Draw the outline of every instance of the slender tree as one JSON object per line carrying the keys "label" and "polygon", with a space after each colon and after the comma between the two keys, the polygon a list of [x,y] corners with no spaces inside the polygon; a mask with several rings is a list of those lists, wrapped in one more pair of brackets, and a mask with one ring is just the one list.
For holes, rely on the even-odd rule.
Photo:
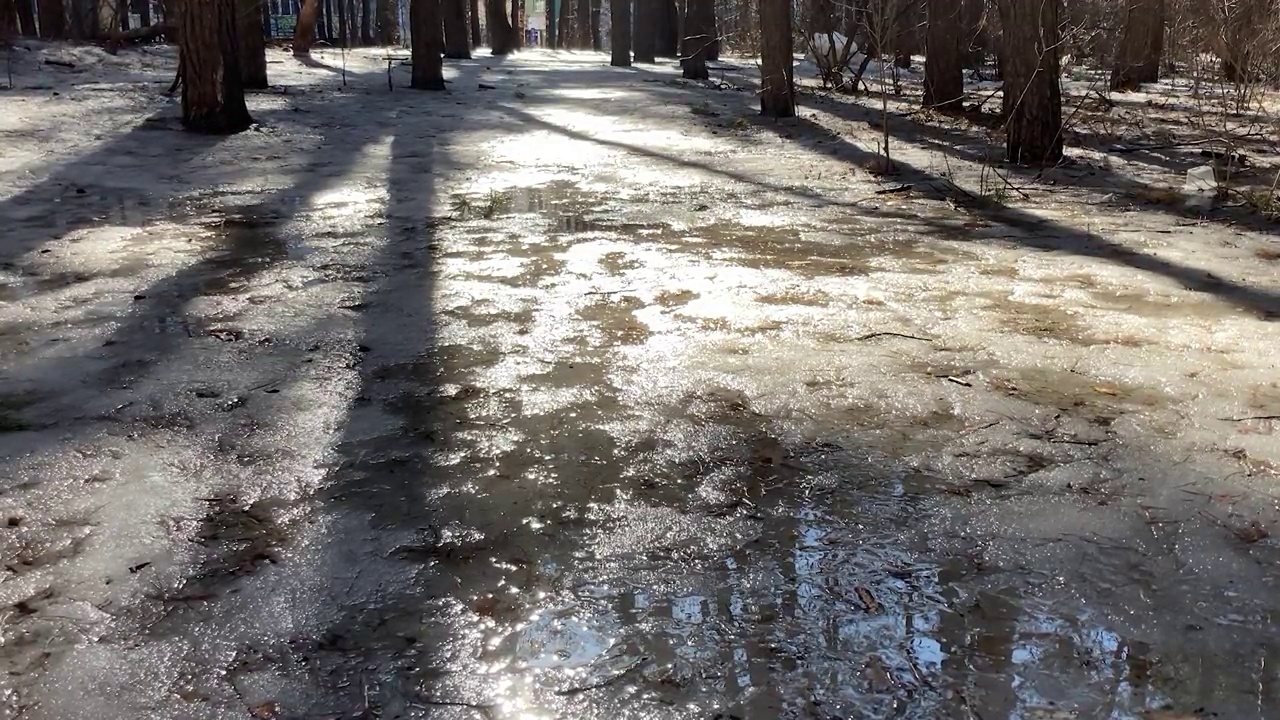
{"label": "slender tree", "polygon": [[360,13],[360,33],[361,43],[366,46],[374,45],[372,15],[370,0],[360,0],[359,7]]}
{"label": "slender tree", "polygon": [[262,20],[262,0],[235,0],[236,11],[238,56],[242,83],[245,88],[264,89],[268,87],[267,67],[265,49],[265,36]]}
{"label": "slender tree", "polygon": [[63,39],[66,34],[66,14],[63,0],[39,0],[38,9],[39,37],[46,39]]}
{"label": "slender tree", "polygon": [[576,3],[572,0],[558,0],[559,7],[557,27],[558,43],[559,47],[576,48],[576,29],[574,25],[576,10]]}
{"label": "slender tree", "polygon": [[507,55],[516,49],[513,29],[508,20],[505,0],[486,0],[486,22],[490,35],[491,53],[496,56]]}
{"label": "slender tree", "polygon": [[444,32],[444,57],[451,59],[471,59],[471,52],[468,34],[467,19],[467,0],[438,0],[442,5]]}
{"label": "slender tree", "polygon": [[180,63],[183,75],[182,92],[182,123],[189,131],[213,134],[228,134],[242,131],[250,127],[253,121],[247,110],[240,75],[236,33],[236,0],[183,0],[179,13],[180,33]]}
{"label": "slender tree", "polygon": [[682,76],[687,79],[708,79],[707,57],[710,46],[715,37],[714,0],[686,0],[681,53]]}
{"label": "slender tree", "polygon": [[631,38],[632,34],[631,19],[631,0],[610,0],[611,39],[611,65],[621,67],[630,67],[632,62],[631,55]]}
{"label": "slender tree", "polygon": [[292,46],[294,56],[309,56],[311,46],[314,42],[316,25],[320,10],[320,0],[302,0],[301,7],[296,21]]}
{"label": "slender tree", "polygon": [[1128,0],[1126,20],[1110,82],[1111,90],[1135,90],[1143,83],[1156,82],[1159,78],[1159,66],[1163,50],[1165,23],[1165,0]]}
{"label": "slender tree", "polygon": [[656,63],[656,36],[655,15],[657,7],[655,0],[635,0],[635,11],[633,25],[634,60],[638,63]]}
{"label": "slender tree", "polygon": [[1060,75],[1059,0],[998,0],[1003,33],[1002,72],[1004,82],[1003,97],[1008,160],[1016,163],[1031,165],[1051,164],[1061,159],[1063,151]]}
{"label": "slender tree", "polygon": [[415,89],[441,91],[446,89],[443,74],[442,54],[444,42],[442,36],[442,21],[440,9],[440,0],[410,0],[410,24],[412,69],[411,78],[411,87]]}
{"label": "slender tree", "polygon": [[777,118],[795,117],[795,106],[793,76],[793,41],[791,0],[759,0],[759,11],[761,31],[761,89],[760,94],[761,114]]}
{"label": "slender tree", "polygon": [[964,89],[961,20],[962,4],[956,0],[927,0],[926,55],[923,106],[945,111],[963,110]]}

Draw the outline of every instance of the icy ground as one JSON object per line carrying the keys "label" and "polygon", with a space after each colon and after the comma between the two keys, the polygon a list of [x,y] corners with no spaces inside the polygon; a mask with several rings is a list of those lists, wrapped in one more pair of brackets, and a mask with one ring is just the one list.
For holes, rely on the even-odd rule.
{"label": "icy ground", "polygon": [[684,84],[669,66],[611,70],[601,55],[534,52],[450,64],[451,93],[408,91],[406,69],[384,51],[319,52],[310,66],[272,50],[272,90],[249,98],[258,127],[230,138],[193,137],[177,130],[171,50],[153,47],[109,57],[94,49],[33,46],[14,50],[14,89],[0,92],[0,714],[12,718],[1017,718],[1021,720],[1280,717],[1280,582],[1280,487],[1280,249],[1274,227],[1241,219],[1197,219],[1126,195],[1139,181],[1116,165],[1014,178],[1001,203],[984,196],[980,158],[905,117],[893,118],[896,176],[875,176],[876,114],[842,98],[806,99],[802,119],[777,124],[756,119],[748,64],[728,65],[711,85]]}

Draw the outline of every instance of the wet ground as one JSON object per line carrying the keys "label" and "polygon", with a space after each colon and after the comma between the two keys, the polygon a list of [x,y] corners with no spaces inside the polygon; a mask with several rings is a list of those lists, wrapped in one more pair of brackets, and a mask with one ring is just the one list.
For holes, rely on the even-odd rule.
{"label": "wet ground", "polygon": [[[139,91],[133,128],[105,132],[91,151],[41,140],[0,202],[0,550],[1,717],[48,718],[1108,718],[1268,718],[1280,716],[1277,546],[1280,271],[1273,237],[1148,209],[1102,210],[1064,196],[1014,207],[962,206],[942,192],[927,152],[903,150],[904,174],[881,180],[857,168],[874,146],[815,110],[791,125],[756,122],[751,91],[683,85],[666,70],[611,71],[594,55],[528,53],[500,64],[461,63],[448,96],[386,90],[381,57],[355,56],[343,86],[338,67],[300,68],[281,55],[271,66],[288,90],[253,97],[259,129],[227,140],[193,139],[174,130],[173,108]],[[36,87],[20,101],[64,105],[93,87],[46,99]]]}

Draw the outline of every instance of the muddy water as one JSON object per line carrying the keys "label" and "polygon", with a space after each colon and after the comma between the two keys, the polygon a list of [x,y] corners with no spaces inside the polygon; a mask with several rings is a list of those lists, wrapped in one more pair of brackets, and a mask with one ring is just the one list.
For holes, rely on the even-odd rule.
{"label": "muddy water", "polygon": [[[1149,441],[1144,419],[1169,408],[1176,389],[1101,374],[1069,353],[1135,347],[1091,326],[1070,303],[1000,290],[1021,271],[994,261],[964,237],[931,237],[863,215],[811,221],[789,207],[713,208],[673,191],[617,196],[565,182],[454,195],[448,218],[383,228],[379,202],[342,204],[349,224],[334,223],[333,211],[256,207],[207,221],[206,258],[136,301],[136,319],[110,336],[121,345],[156,336],[191,353],[130,418],[159,444],[193,443],[189,429],[228,478],[199,496],[200,519],[175,530],[199,550],[196,569],[155,577],[142,611],[103,606],[120,617],[86,640],[66,630],[25,631],[26,674],[42,673],[37,645],[75,644],[68,663],[90,668],[56,675],[43,716],[67,716],[83,676],[104,684],[134,677],[161,716],[536,718],[1013,718],[1036,720],[1276,716],[1273,544],[1242,540],[1167,496],[1221,499],[1178,474],[1185,463],[1129,449]],[[1093,298],[1115,311],[1167,319],[1166,306],[1092,287]],[[0,395],[0,434],[26,432],[33,400]],[[344,336],[339,321],[293,336],[289,319],[309,302],[356,328]],[[15,565],[23,573],[75,548],[31,546]],[[47,594],[13,607],[18,623],[37,620],[61,595]],[[141,382],[159,358],[106,374],[109,387]],[[13,290],[28,299],[82,282],[57,276]],[[311,444],[324,446],[303,478],[285,461]],[[209,366],[228,369],[244,388],[199,381]],[[392,237],[370,261],[364,236]],[[272,308],[277,326],[251,324],[259,307]],[[344,289],[317,302],[302,293],[331,285]],[[314,386],[289,373],[317,367]],[[1209,516],[1238,520],[1214,504]],[[105,646],[126,659],[102,661]]]}

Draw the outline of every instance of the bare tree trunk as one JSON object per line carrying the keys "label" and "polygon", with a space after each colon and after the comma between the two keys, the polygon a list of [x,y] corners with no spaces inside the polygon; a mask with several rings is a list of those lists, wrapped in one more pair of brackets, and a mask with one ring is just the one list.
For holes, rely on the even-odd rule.
{"label": "bare tree trunk", "polygon": [[523,0],[511,0],[511,14],[510,21],[512,28],[513,49],[518,49],[524,46],[524,33],[525,29],[524,10],[524,5]]}
{"label": "bare tree trunk", "polygon": [[38,33],[36,23],[35,10],[33,4],[33,0],[16,0],[16,4],[17,26],[19,34],[29,37],[36,37]]}
{"label": "bare tree trunk", "polygon": [[469,23],[471,44],[473,48],[478,48],[482,43],[482,39],[480,21],[480,0],[468,0],[469,4]]}
{"label": "bare tree trunk", "polygon": [[46,39],[63,39],[66,34],[66,21],[63,0],[39,0],[38,13],[40,37]]}
{"label": "bare tree trunk", "polygon": [[1110,82],[1111,90],[1136,90],[1141,84],[1155,82],[1159,80],[1159,67],[1163,49],[1165,14],[1165,0],[1128,0],[1127,17]]}
{"label": "bare tree trunk", "polygon": [[655,13],[655,54],[660,57],[678,57],[680,53],[680,16],[674,0],[650,0],[654,3]]}
{"label": "bare tree trunk", "polygon": [[630,67],[632,62],[631,55],[631,0],[610,0],[611,40],[611,65],[621,67]]}
{"label": "bare tree trunk", "polygon": [[471,59],[471,53],[466,16],[467,6],[467,0],[437,0],[443,4],[444,44],[444,57],[452,59]]}
{"label": "bare tree trunk", "polygon": [[558,39],[560,47],[577,48],[576,31],[574,24],[576,3],[572,0],[558,0],[560,4],[558,26]]}
{"label": "bare tree trunk", "polygon": [[145,27],[153,25],[150,0],[144,0],[140,6],[140,17],[141,25]]}
{"label": "bare tree trunk", "polygon": [[546,0],[545,5],[545,21],[544,25],[546,35],[545,42],[550,49],[559,49],[558,26],[558,19],[555,9],[555,4],[554,0]]}
{"label": "bare tree trunk", "polygon": [[601,33],[601,0],[590,0],[590,22],[591,48],[595,51],[601,51],[603,47],[603,41]]}
{"label": "bare tree trunk", "polygon": [[370,4],[370,0],[360,0],[360,15],[361,19],[360,24],[361,40],[362,44],[368,46],[374,44],[373,29],[373,13]]}
{"label": "bare tree trunk", "polygon": [[964,90],[961,21],[962,6],[955,0],[928,0],[926,39],[926,54],[923,105],[943,111],[958,111],[963,109]]}
{"label": "bare tree trunk", "polygon": [[505,0],[486,0],[486,20],[490,35],[491,53],[496,56],[507,55],[516,49],[513,34],[513,30],[508,20]]}
{"label": "bare tree trunk", "polygon": [[1004,78],[1003,96],[1008,160],[1019,164],[1036,165],[1057,163],[1063,152],[1058,20],[1060,0],[999,0],[1003,36],[1002,71]]}
{"label": "bare tree trunk", "polygon": [[655,16],[657,4],[654,0],[635,0],[635,15],[633,25],[634,60],[638,63],[656,63],[656,33]]}
{"label": "bare tree trunk", "polygon": [[[573,20],[575,33],[574,49],[586,49],[591,47],[591,27],[590,23],[591,11],[591,0],[576,0]],[[565,2],[570,2],[573,0],[561,0]]]}
{"label": "bare tree trunk", "polygon": [[320,0],[303,0],[295,26],[292,48],[294,56],[308,56],[315,37],[315,28],[320,8]]}
{"label": "bare tree trunk", "polygon": [[443,45],[440,0],[410,0],[411,59],[412,63],[411,87],[416,89],[442,91],[446,89],[443,77],[442,51]]}
{"label": "bare tree trunk", "polygon": [[348,47],[348,26],[345,0],[333,0],[336,7],[337,33],[338,44],[342,47]]}
{"label": "bare tree trunk", "polygon": [[265,49],[265,36],[262,21],[262,0],[235,0],[237,28],[238,59],[242,83],[245,88],[264,89],[268,87],[267,67]]}
{"label": "bare tree trunk", "polygon": [[251,127],[253,121],[247,110],[241,84],[236,34],[236,0],[183,0],[180,12],[180,62],[183,74],[182,93],[182,124],[188,131],[224,135],[239,132]]}
{"label": "bare tree trunk", "polygon": [[18,24],[16,6],[14,0],[0,0],[0,39],[6,39],[18,35]]}
{"label": "bare tree trunk", "polygon": [[979,70],[985,61],[990,45],[988,33],[984,27],[984,22],[987,9],[986,0],[961,0],[961,33],[960,44],[966,68]]}
{"label": "bare tree trunk", "polygon": [[386,45],[393,45],[399,43],[398,20],[396,6],[392,0],[376,0],[376,6],[377,39],[379,44]]}
{"label": "bare tree trunk", "polygon": [[759,0],[759,9],[761,33],[761,89],[760,94],[761,114],[777,118],[795,117],[795,106],[793,76],[793,44],[791,0]]}
{"label": "bare tree trunk", "polygon": [[687,79],[708,79],[707,56],[710,45],[714,39],[715,29],[713,0],[686,0],[686,8],[683,26],[683,34],[681,50],[681,64],[683,77]]}

